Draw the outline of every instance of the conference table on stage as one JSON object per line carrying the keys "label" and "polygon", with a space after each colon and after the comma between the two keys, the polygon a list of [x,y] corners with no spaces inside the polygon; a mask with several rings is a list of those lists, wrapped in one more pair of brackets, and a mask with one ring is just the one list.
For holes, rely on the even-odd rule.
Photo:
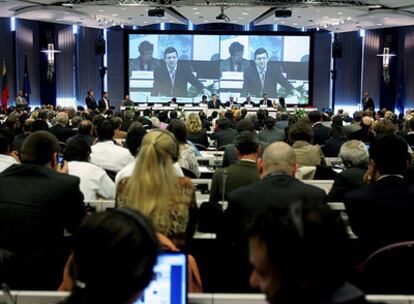
{"label": "conference table on stage", "polygon": [[[208,108],[207,105],[194,106],[191,104],[184,104],[172,105],[158,104],[150,105],[142,103],[132,107],[120,107],[120,110],[123,111],[128,108],[132,108],[136,110],[136,111],[140,111],[151,108],[152,110],[163,111],[170,111],[178,109],[186,114],[197,113],[203,110],[209,117],[213,111],[220,111],[228,109],[231,109],[231,107],[221,107],[217,109]],[[256,113],[260,109],[266,109],[269,113],[270,116],[275,117],[278,109],[270,107],[264,107],[262,106],[258,107],[247,106],[243,107],[240,107],[240,109],[245,108],[248,113]],[[314,107],[293,107],[291,108],[287,108],[287,112],[294,112],[299,109],[304,109],[307,113],[318,109]]]}

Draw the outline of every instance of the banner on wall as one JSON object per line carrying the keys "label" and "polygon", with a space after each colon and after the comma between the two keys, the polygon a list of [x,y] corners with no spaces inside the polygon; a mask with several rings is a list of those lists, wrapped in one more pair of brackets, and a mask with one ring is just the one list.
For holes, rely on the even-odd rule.
{"label": "banner on wall", "polygon": [[24,96],[28,104],[30,103],[30,99],[31,89],[30,80],[28,70],[27,53],[25,55],[24,71],[23,88],[23,90]]}
{"label": "banner on wall", "polygon": [[2,76],[2,96],[1,94],[2,107],[3,111],[6,111],[7,109],[7,104],[9,96],[9,93],[7,81],[7,73],[5,60],[3,61]]}

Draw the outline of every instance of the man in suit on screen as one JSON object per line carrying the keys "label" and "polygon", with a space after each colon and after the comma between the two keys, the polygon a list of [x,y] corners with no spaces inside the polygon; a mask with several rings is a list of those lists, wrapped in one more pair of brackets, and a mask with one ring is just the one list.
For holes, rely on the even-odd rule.
{"label": "man in suit on screen", "polygon": [[283,76],[281,67],[275,62],[269,62],[269,57],[267,51],[263,48],[258,48],[254,54],[254,64],[244,72],[244,78],[243,87],[241,92],[241,96],[254,96],[258,97],[263,95],[265,93],[272,98],[278,96],[277,91],[277,82],[286,89],[288,95],[294,94],[294,89],[288,80],[288,79]]}
{"label": "man in suit on screen", "polygon": [[187,84],[190,83],[199,91],[204,93],[204,95],[210,95],[210,93],[192,72],[192,68],[184,62],[178,60],[178,53],[176,49],[172,47],[168,47],[164,52],[164,62],[159,65],[154,71],[154,84],[152,94],[154,96],[165,96],[184,97],[188,95]]}

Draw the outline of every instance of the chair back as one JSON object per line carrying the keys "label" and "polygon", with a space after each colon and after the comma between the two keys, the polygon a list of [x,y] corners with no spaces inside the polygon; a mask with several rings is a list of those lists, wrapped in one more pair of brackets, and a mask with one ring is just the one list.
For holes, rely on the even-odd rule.
{"label": "chair back", "polygon": [[413,278],[414,270],[414,241],[407,241],[392,244],[381,248],[374,252],[366,259],[361,268],[362,274],[362,284],[366,293],[377,294],[412,294],[414,291],[414,282]]}

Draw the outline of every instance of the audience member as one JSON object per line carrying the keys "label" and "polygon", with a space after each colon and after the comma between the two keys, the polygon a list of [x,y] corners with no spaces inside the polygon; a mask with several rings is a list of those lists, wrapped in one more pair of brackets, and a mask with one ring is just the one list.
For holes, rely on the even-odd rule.
{"label": "audience member", "polygon": [[68,126],[69,120],[68,116],[65,112],[61,112],[57,114],[55,121],[56,122],[55,126],[52,127],[48,130],[54,135],[55,135],[59,142],[61,142],[65,143],[69,137],[75,135],[75,132]]}
{"label": "audience member", "polygon": [[259,288],[266,296],[267,303],[276,304],[295,304],[300,303],[323,304],[367,304],[363,292],[346,281],[352,269],[350,256],[349,239],[344,225],[339,215],[326,206],[318,204],[303,204],[299,201],[291,201],[288,205],[272,207],[261,213],[255,218],[248,231],[250,260],[253,268],[250,278],[250,284],[254,287]]}
{"label": "audience member", "polygon": [[409,146],[413,147],[414,145],[414,120],[412,117],[409,121],[409,129],[405,137],[406,140],[409,145]]}
{"label": "audience member", "polygon": [[414,239],[414,230],[412,218],[414,211],[414,206],[412,202],[412,198],[414,194],[414,186],[406,181],[403,176],[408,167],[411,156],[408,152],[408,146],[404,139],[395,135],[389,135],[381,138],[371,144],[370,151],[371,162],[365,179],[372,184],[368,186],[345,194],[344,201],[352,230],[359,238],[362,243],[372,249],[394,242]]}
{"label": "audience member", "polygon": [[392,135],[396,134],[397,130],[396,126],[394,125],[390,119],[382,119],[375,124],[374,129],[375,136],[377,140],[385,136]]}
{"label": "audience member", "polygon": [[122,118],[120,117],[112,117],[111,120],[114,130],[114,134],[113,138],[116,139],[125,139],[127,135],[127,132],[121,130],[122,122]]}
{"label": "audience member", "polygon": [[61,280],[61,271],[68,256],[63,244],[64,228],[71,233],[75,230],[84,214],[83,196],[79,189],[79,178],[59,173],[65,170],[66,166],[61,167],[58,163],[57,157],[59,149],[59,145],[55,136],[46,131],[38,131],[29,135],[23,145],[21,157],[22,165],[13,165],[0,174],[0,236],[2,249],[11,252],[15,257],[15,264],[11,271],[11,276],[7,282],[12,289],[35,290],[56,290]]}
{"label": "audience member", "polygon": [[25,120],[23,126],[23,133],[18,135],[15,137],[14,138],[13,145],[13,149],[20,153],[25,139],[30,135],[33,122],[34,122],[34,120],[30,118],[29,118]]}
{"label": "audience member", "polygon": [[324,156],[319,145],[312,145],[313,138],[314,134],[314,129],[307,123],[303,121],[299,121],[290,127],[289,134],[289,140],[293,143],[292,147],[295,153],[296,157],[297,164],[300,166],[316,166],[324,163]]}
{"label": "audience member", "polygon": [[[140,214],[129,209],[122,208],[93,214],[85,218],[74,238],[73,256],[69,261],[66,271],[66,281],[70,281],[72,293],[64,303],[69,304],[96,303],[112,303],[127,304],[136,302],[155,275],[153,271],[160,246],[155,232],[148,220]],[[104,264],[105,270],[101,271]]]}
{"label": "audience member", "polygon": [[89,146],[92,146],[96,140],[96,139],[93,135],[92,137],[93,131],[93,126],[90,120],[84,120],[79,124],[78,129],[78,134],[75,135],[71,137],[67,140],[66,144],[70,144],[72,140],[82,140],[86,142]]}
{"label": "audience member", "polygon": [[322,116],[320,112],[318,111],[311,111],[313,112],[309,112],[308,117],[309,121],[312,123],[312,127],[314,135],[314,143],[320,145],[324,145],[326,140],[330,137],[329,136],[330,128],[322,124]]}
{"label": "audience member", "polygon": [[216,140],[216,145],[219,149],[225,146],[225,145],[233,143],[233,141],[236,135],[236,130],[230,127],[230,123],[228,119],[226,118],[222,118],[217,120],[217,122],[216,131],[210,135],[211,140]]}
{"label": "audience member", "polygon": [[177,247],[183,248],[188,240],[191,239],[195,230],[195,218],[197,206],[196,204],[193,185],[190,179],[183,177],[177,177],[172,164],[177,161],[179,156],[179,145],[173,134],[168,131],[158,129],[150,132],[144,136],[132,176],[122,179],[117,187],[117,199],[118,205],[132,208],[141,212],[150,219],[151,219],[158,232],[171,239]]}
{"label": "audience member", "polygon": [[371,143],[375,138],[374,134],[371,129],[372,129],[373,120],[372,118],[368,116],[364,116],[361,121],[361,129],[352,133],[349,135],[349,139],[352,139],[361,141],[367,143]]}
{"label": "audience member", "polygon": [[265,128],[259,132],[258,136],[261,141],[269,144],[278,141],[283,141],[285,136],[284,131],[275,127],[276,122],[274,118],[269,116],[265,118],[264,122]]}
{"label": "audience member", "polygon": [[12,165],[14,164],[18,164],[20,163],[18,155],[13,149],[14,136],[12,132],[7,129],[3,128],[1,129],[0,130],[0,172],[2,172]]}
{"label": "audience member", "polygon": [[209,145],[208,138],[206,130],[203,126],[201,121],[199,115],[195,113],[191,113],[188,117],[186,121],[186,125],[188,138],[192,143],[201,145],[207,148]]}
{"label": "audience member", "polygon": [[109,200],[115,199],[115,185],[108,175],[105,170],[89,162],[91,149],[86,141],[79,139],[75,139],[66,145],[63,156],[68,163],[68,172],[69,174],[80,178],[80,189],[84,196],[85,201],[92,201],[101,198]]}
{"label": "audience member", "polygon": [[368,168],[369,160],[369,153],[364,143],[355,140],[351,140],[343,144],[340,150],[339,155],[345,167],[345,170],[338,174],[328,195],[328,201],[341,202],[344,200],[344,195],[349,192],[359,188],[365,184],[364,180],[364,176]]}
{"label": "audience member", "polygon": [[175,137],[179,145],[179,157],[178,161],[181,168],[189,170],[197,177],[201,176],[197,160],[195,151],[193,146],[187,143],[187,132],[185,124],[179,120],[175,119],[171,120],[167,128],[167,130],[171,132]]}
{"label": "audience member", "polygon": [[[143,126],[140,122],[134,122],[130,127],[125,143],[125,146],[136,159],[118,172],[115,179],[115,184],[117,188],[120,181],[125,178],[132,176],[136,162],[136,161],[143,138],[147,132]],[[178,162],[174,162],[173,167],[174,173],[179,177],[183,177],[184,175],[180,166]]]}
{"label": "audience member", "polygon": [[235,141],[235,146],[238,162],[226,168],[220,169],[216,169],[211,182],[210,199],[209,199],[211,203],[216,203],[223,199],[223,192],[225,191],[224,201],[228,199],[228,195],[234,190],[243,186],[245,186],[259,180],[259,174],[257,166],[257,160],[260,154],[260,146],[255,133],[251,131],[243,131],[236,136]]}
{"label": "audience member", "polygon": [[342,125],[343,121],[341,117],[339,116],[335,116],[332,120],[331,128],[329,134],[329,139],[325,141],[325,145],[322,147],[322,151],[325,157],[337,157],[341,147],[347,140],[346,134],[344,129]]}
{"label": "audience member", "polygon": [[110,121],[105,120],[98,125],[97,128],[98,142],[91,147],[92,151],[90,158],[92,163],[102,168],[113,172],[117,172],[126,166],[134,160],[132,156],[127,149],[117,145],[113,142],[114,130],[112,124]]}

